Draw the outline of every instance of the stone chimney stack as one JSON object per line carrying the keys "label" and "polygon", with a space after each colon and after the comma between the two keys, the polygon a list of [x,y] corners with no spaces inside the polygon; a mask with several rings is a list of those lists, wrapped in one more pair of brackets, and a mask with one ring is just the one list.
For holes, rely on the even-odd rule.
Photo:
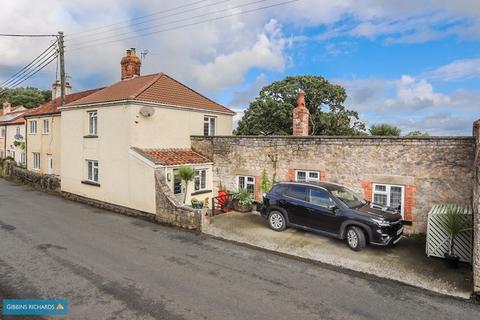
{"label": "stone chimney stack", "polygon": [[303,90],[299,90],[297,98],[297,107],[293,111],[293,136],[309,136],[309,111],[305,105],[305,93]]}
{"label": "stone chimney stack", "polygon": [[3,114],[7,114],[11,112],[11,103],[7,101],[6,100],[3,104]]}
{"label": "stone chimney stack", "polygon": [[[61,96],[61,84],[59,80],[56,80],[52,85],[52,100],[53,100]],[[65,85],[65,95],[68,95],[72,93],[72,87],[69,82],[66,82]]]}
{"label": "stone chimney stack", "polygon": [[121,80],[129,79],[140,75],[141,60],[140,59],[136,54],[135,48],[131,48],[131,49],[126,50],[126,56],[123,57],[121,61]]}

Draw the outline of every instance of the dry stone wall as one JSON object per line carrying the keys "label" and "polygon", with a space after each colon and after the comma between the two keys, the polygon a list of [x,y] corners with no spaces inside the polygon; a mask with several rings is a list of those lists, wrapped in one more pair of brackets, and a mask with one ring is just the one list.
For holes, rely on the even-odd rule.
{"label": "dry stone wall", "polygon": [[376,137],[313,137],[271,136],[267,137],[251,136],[221,136],[213,137],[193,136],[192,141],[192,148],[213,160],[214,185],[222,184],[233,190],[237,190],[237,175],[260,177],[265,168],[271,180],[275,175],[277,181],[291,180],[295,169],[320,171],[320,176],[325,180],[343,184],[368,198],[371,197],[371,190],[373,183],[383,183],[405,186],[405,210],[411,210],[410,216],[404,217],[413,223],[408,232],[421,233],[426,231],[427,213],[433,205],[449,202],[470,203],[473,185],[473,169],[475,143],[473,137],[390,138]]}

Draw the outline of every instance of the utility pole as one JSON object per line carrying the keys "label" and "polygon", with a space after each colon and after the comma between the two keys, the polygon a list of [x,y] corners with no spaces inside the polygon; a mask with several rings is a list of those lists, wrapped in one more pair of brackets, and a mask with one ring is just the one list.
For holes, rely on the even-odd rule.
{"label": "utility pole", "polygon": [[58,38],[60,69],[60,73],[61,93],[61,106],[63,107],[65,103],[65,70],[64,49],[64,35],[62,31],[58,31]]}

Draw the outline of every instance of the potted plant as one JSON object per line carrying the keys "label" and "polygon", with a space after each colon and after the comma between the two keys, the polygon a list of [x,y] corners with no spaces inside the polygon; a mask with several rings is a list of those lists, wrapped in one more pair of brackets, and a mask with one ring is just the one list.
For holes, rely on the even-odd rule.
{"label": "potted plant", "polygon": [[447,210],[443,226],[448,236],[449,244],[449,251],[444,254],[447,264],[448,268],[458,268],[459,260],[459,256],[456,255],[454,250],[456,238],[462,233],[472,230],[470,219],[465,219],[463,212],[464,212],[464,207],[459,205],[451,204],[447,206]]}
{"label": "potted plant", "polygon": [[199,199],[193,198],[192,197],[191,202],[192,208],[197,209],[202,209],[204,206],[204,202],[197,200]]}
{"label": "potted plant", "polygon": [[251,193],[246,189],[240,189],[234,196],[233,205],[235,210],[239,212],[244,212],[244,213],[252,211],[253,207],[254,200]]}

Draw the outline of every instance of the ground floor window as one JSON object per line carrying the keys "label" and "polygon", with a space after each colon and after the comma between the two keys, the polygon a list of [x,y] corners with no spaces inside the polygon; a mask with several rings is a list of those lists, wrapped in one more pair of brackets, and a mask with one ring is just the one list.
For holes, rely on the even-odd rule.
{"label": "ground floor window", "polygon": [[386,206],[399,211],[403,216],[404,200],[404,187],[399,185],[377,184],[373,184],[372,206],[378,205],[381,206]]}
{"label": "ground floor window", "polygon": [[89,181],[98,183],[99,179],[99,174],[98,161],[94,160],[87,160],[87,180]]}
{"label": "ground floor window", "polygon": [[295,177],[296,181],[301,182],[316,181],[320,181],[320,172],[318,171],[312,171],[300,170],[296,170],[296,173]]}
{"label": "ground floor window", "polygon": [[251,194],[254,194],[255,192],[255,178],[252,176],[238,176],[237,179],[238,189],[244,189],[248,190]]}
{"label": "ground floor window", "polygon": [[21,152],[20,155],[20,164],[23,165],[24,165],[26,160],[25,157],[25,152]]}
{"label": "ground floor window", "polygon": [[32,152],[33,158],[33,168],[36,169],[40,169],[40,153],[38,153],[34,152],[33,154]]}
{"label": "ground floor window", "polygon": [[194,187],[195,191],[205,190],[206,188],[206,179],[207,181],[206,174],[207,169],[204,169],[200,170],[195,170]]}

